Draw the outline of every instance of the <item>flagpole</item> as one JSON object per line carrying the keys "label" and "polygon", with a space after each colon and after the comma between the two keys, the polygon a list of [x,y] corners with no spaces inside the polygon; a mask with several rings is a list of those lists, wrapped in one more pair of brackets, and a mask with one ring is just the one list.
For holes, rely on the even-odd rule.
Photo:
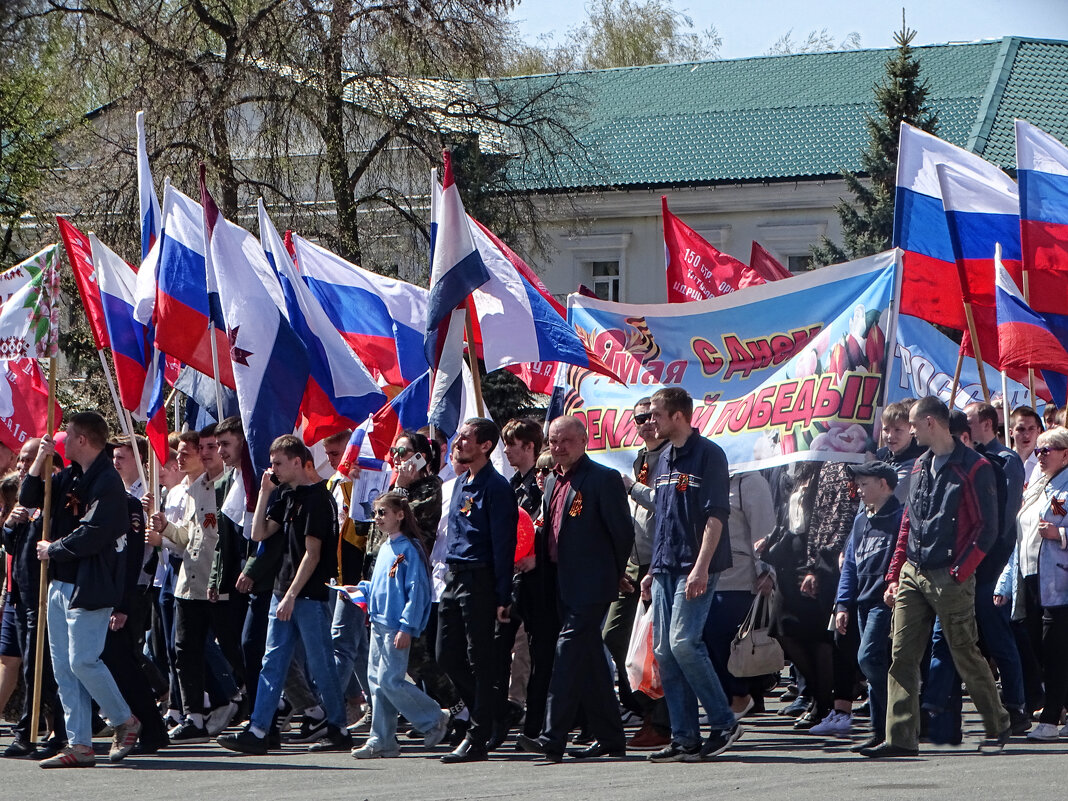
{"label": "flagpole", "polygon": [[215,336],[215,328],[214,324],[209,315],[208,331],[214,378],[214,387],[217,409],[217,422],[222,422],[223,418],[223,401],[220,377],[219,358],[217,344]]}
{"label": "flagpole", "polygon": [[133,422],[129,410],[122,409],[122,415],[124,415],[127,427],[130,433],[128,434],[131,450],[133,454],[137,468],[138,473],[138,477],[143,487],[147,490],[148,484],[145,471],[133,426]]}
{"label": "flagpole", "polygon": [[[1032,408],[1036,408],[1036,400],[1035,377],[1034,368],[1028,367],[1028,385],[1030,396],[1030,404]],[[1024,301],[1030,306],[1029,277],[1029,270],[1024,266],[1022,270],[1023,288]],[[1001,263],[1001,245],[997,243],[996,248],[997,262]]]}
{"label": "flagpole", "polygon": [[950,399],[950,407],[955,409],[955,399],[957,392],[962,371],[964,357],[963,350],[959,347],[955,370],[952,381]]}
{"label": "flagpole", "polygon": [[117,417],[123,433],[128,437],[132,437],[133,433],[129,427],[122,412],[122,408],[112,371],[108,363],[103,349],[97,350],[112,398]]}
{"label": "flagpole", "polygon": [[[39,570],[39,582],[36,648],[34,658],[34,682],[31,715],[30,737],[32,742],[36,741],[39,729],[43,676],[43,660],[46,638],[47,618],[48,562],[42,559]],[[44,494],[42,514],[41,541],[48,543],[50,534],[53,462],[50,458],[42,467],[43,472]],[[54,356],[48,358],[49,368],[47,412],[47,429],[49,436],[54,438],[55,416],[54,417],[56,361]],[[61,710],[53,710],[53,714],[62,714]]]}
{"label": "flagpole", "polygon": [[1007,385],[1007,374],[1003,369],[1001,372],[1001,380],[1003,397],[1002,398],[1003,420],[1004,435],[1005,437],[1004,444],[1008,447],[1010,442],[1009,431],[1009,417]]}
{"label": "flagpole", "polygon": [[984,365],[981,349],[977,336],[971,301],[964,300],[964,307],[966,320],[972,344],[972,348],[977,365],[980,382],[985,401],[989,403],[990,395],[986,380]]}
{"label": "flagpole", "polygon": [[475,343],[472,318],[474,311],[472,300],[469,296],[466,302],[465,319],[466,336],[468,345],[467,350],[468,363],[472,374],[472,380],[477,409],[480,417],[486,417],[485,413],[480,375]]}

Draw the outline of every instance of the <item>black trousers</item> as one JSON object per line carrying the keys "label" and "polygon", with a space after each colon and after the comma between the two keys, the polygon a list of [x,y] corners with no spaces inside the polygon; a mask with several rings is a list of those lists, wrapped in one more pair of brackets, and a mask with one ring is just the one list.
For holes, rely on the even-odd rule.
{"label": "black trousers", "polygon": [[1045,692],[1045,703],[1039,722],[1059,725],[1061,712],[1068,700],[1068,607],[1048,607],[1043,610],[1042,663]]}
{"label": "black trousers", "polygon": [[147,594],[139,593],[131,604],[126,623],[119,631],[108,630],[101,659],[112,675],[122,695],[133,713],[142,723],[141,742],[150,745],[160,745],[167,741],[167,733],[156,704],[156,697],[149,677],[143,667],[152,664],[143,657],[144,624],[148,616],[149,602]]}
{"label": "black trousers", "polygon": [[[31,734],[31,718],[35,680],[35,662],[38,612],[35,595],[32,604],[14,603],[16,633],[24,656],[21,667],[25,690],[22,714],[14,729],[15,740],[29,743],[36,742],[36,733]],[[48,640],[45,636],[42,675],[42,705],[50,710],[53,735],[57,741],[67,742],[64,716],[53,671]]]}
{"label": "black trousers", "polygon": [[489,739],[496,716],[494,639],[497,601],[493,569],[486,567],[467,569],[450,567],[446,575],[446,585],[439,607],[439,623],[437,645],[437,660],[455,686],[471,715],[471,724],[466,737],[484,746]]}
{"label": "black trousers", "polygon": [[561,625],[556,580],[556,565],[548,562],[523,575],[519,585],[518,604],[525,628],[530,652],[531,670],[527,688],[527,703],[524,732],[527,736],[538,737],[545,726],[549,689]]}
{"label": "black trousers", "polygon": [[205,678],[205,645],[209,630],[213,631],[225,658],[230,664],[235,683],[240,687],[245,686],[244,660],[229,601],[189,600],[178,598],[176,602],[176,661],[185,714],[201,714],[205,712],[203,701]]}
{"label": "black trousers", "polygon": [[602,636],[602,628],[610,603],[606,602],[575,607],[561,606],[562,625],[557,643],[548,701],[546,727],[541,739],[547,750],[553,753],[562,754],[580,707],[588,733],[602,745],[612,750],[625,748],[625,737],[613,687],[612,674],[605,653]]}

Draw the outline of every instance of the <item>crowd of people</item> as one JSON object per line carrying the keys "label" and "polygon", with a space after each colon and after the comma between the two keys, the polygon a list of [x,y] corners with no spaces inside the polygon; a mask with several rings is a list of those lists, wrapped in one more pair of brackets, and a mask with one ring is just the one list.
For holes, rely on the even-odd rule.
{"label": "crowd of people", "polygon": [[[352,492],[360,471],[338,472],[351,431],[338,431],[323,442],[327,471],[298,436],[284,435],[272,442],[269,470],[250,476],[240,418],[173,435],[170,457],[153,478],[141,438],[114,437],[96,412],[71,414],[63,434],[27,440],[18,453],[0,452],[5,587],[0,645],[0,710],[21,680],[22,702],[4,757],[38,760],[43,769],[94,766],[93,737],[111,737],[109,761],[209,741],[238,754],[268,755],[287,742],[364,759],[399,757],[402,744],[439,750],[442,764],[476,762],[506,749],[546,760],[614,758],[643,751],[651,762],[704,762],[738,745],[745,717],[769,712],[767,695],[784,677],[733,675],[731,645],[758,598],[770,608],[770,632],[782,647],[790,673],[781,713],[804,735],[863,738],[851,749],[868,758],[916,756],[922,743],[961,744],[962,683],[983,720],[982,752],[998,752],[1015,735],[1046,743],[1068,737],[1068,429],[1056,408],[1044,419],[1028,406],[1012,410],[1006,427],[999,408],[980,402],[954,412],[934,396],[888,405],[881,415],[881,448],[864,464],[803,461],[761,472],[732,473],[723,450],[691,426],[693,402],[684,389],[666,388],[636,403],[632,418],[643,444],[627,475],[591,460],[581,419],[465,421],[448,448],[432,431],[403,431],[390,449],[389,484],[364,515]],[[632,686],[626,658],[637,614],[649,615],[660,689]],[[42,732],[32,730],[41,563],[47,564],[47,644],[40,686]],[[43,515],[47,474],[51,473],[50,510]]]}

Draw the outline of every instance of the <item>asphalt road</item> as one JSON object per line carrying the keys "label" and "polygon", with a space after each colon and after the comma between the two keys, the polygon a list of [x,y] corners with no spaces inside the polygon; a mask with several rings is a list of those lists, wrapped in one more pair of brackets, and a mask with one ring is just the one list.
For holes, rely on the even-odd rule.
{"label": "asphalt road", "polygon": [[[33,762],[0,759],[0,800],[19,801],[76,799],[80,801],[131,801],[135,799],[181,799],[185,801],[241,801],[245,799],[315,799],[432,801],[462,799],[524,798],[581,801],[588,799],[630,800],[703,799],[729,794],[731,801],[924,798],[939,801],[1062,797],[1068,741],[1044,745],[1016,737],[999,756],[979,755],[975,749],[982,731],[973,711],[966,717],[964,745],[957,747],[923,747],[920,758],[873,763],[849,752],[850,740],[827,740],[791,731],[788,720],[772,713],[745,720],[742,740],[712,764],[648,764],[642,751],[622,759],[586,763],[568,759],[558,765],[537,762],[535,757],[514,752],[510,742],[487,763],[447,767],[402,737],[403,755],[398,759],[357,762],[347,754],[312,755],[295,745],[268,757],[240,757],[213,745],[171,747],[155,757],[132,757],[117,765],[107,763],[105,740],[97,740],[98,762],[96,768],[43,771]],[[854,742],[867,735],[857,727]]]}

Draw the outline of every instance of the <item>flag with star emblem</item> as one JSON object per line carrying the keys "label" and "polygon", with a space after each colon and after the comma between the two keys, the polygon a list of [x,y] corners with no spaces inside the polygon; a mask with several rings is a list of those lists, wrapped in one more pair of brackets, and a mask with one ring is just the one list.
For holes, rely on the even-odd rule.
{"label": "flag with star emblem", "polygon": [[222,312],[227,324],[226,332],[229,358],[220,352],[220,361],[225,359],[232,367],[242,422],[254,469],[259,472],[269,467],[269,446],[277,436],[293,433],[310,372],[307,349],[285,313],[285,300],[277,277],[258,241],[252,234],[224,219],[207,189],[202,166],[200,184],[206,241],[205,256],[209,284],[217,287]]}

